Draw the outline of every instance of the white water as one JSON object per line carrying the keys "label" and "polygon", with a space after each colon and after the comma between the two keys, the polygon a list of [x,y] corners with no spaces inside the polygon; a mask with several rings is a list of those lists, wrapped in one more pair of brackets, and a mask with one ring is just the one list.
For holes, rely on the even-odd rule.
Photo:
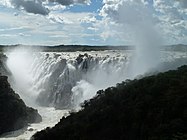
{"label": "white water", "polygon": [[[73,108],[78,106],[83,101],[89,99],[94,96],[97,90],[105,88],[112,86],[121,81],[127,78],[127,67],[131,55],[131,51],[117,51],[85,52],[64,52],[60,53],[58,52],[54,53],[38,52],[32,52],[32,50],[23,50],[18,48],[11,52],[7,53],[8,57],[8,65],[13,75],[11,82],[16,92],[20,93],[20,95],[28,105],[32,106],[37,103],[41,105],[48,106],[52,106],[62,108]],[[80,54],[82,55],[79,61],[77,58]],[[89,90],[84,90],[86,86]]]}
{"label": "white water", "polygon": [[[173,64],[155,65],[149,68],[146,67],[147,71],[142,72],[132,76],[131,70],[133,64],[132,57],[135,51],[119,50],[112,51],[88,52],[34,52],[30,49],[28,50],[17,48],[11,52],[7,52],[8,60],[8,66],[12,73],[12,79],[10,79],[10,82],[16,92],[20,94],[21,98],[25,101],[27,105],[34,107],[36,103],[37,104],[44,106],[61,108],[68,109],[74,109],[79,106],[80,103],[95,96],[98,90],[108,88],[106,87],[114,86],[118,83],[126,79],[135,77],[139,74],[144,74],[150,72],[152,72],[150,68],[154,71],[162,71],[174,68],[186,62],[176,62],[179,64]],[[162,52],[159,59],[163,62],[171,62],[178,58],[185,58],[187,52]],[[145,69],[143,65],[138,65],[139,69]],[[78,57],[81,53],[82,57]]]}
{"label": "white water", "polygon": [[68,110],[55,110],[54,108],[50,107],[45,108],[43,107],[37,107],[38,110],[40,115],[42,116],[42,122],[40,123],[35,123],[31,124],[28,128],[24,128],[19,130],[7,133],[3,138],[0,138],[2,140],[29,140],[33,134],[47,127],[51,127],[58,123],[62,117],[63,116],[67,116],[68,114]]}
{"label": "white water", "polygon": [[[71,108],[75,108],[79,107],[79,104],[85,100],[89,99],[96,95],[96,91],[100,89],[104,89],[110,86],[113,86],[117,83],[129,78],[128,72],[130,65],[132,55],[134,51],[116,51],[84,52],[58,52],[54,53],[40,52],[34,52],[31,50],[21,50],[19,48],[15,50],[7,53],[8,59],[8,65],[13,75],[12,79],[11,84],[18,94],[19,93],[26,103],[27,104],[38,109],[40,114],[42,115],[43,121],[37,124],[32,124],[27,128],[25,132],[21,130],[8,134],[4,139],[19,139],[28,139],[37,131],[49,126],[53,126],[59,121],[62,116],[67,115],[67,110],[57,110],[49,106],[63,105],[63,98],[71,104]],[[176,68],[175,60],[181,58],[186,61],[177,61],[178,65],[186,64],[187,56],[186,52],[167,52],[161,51],[161,58],[162,62],[167,62],[168,65],[157,67],[156,71],[162,70],[163,71]],[[76,58],[79,54],[83,54],[86,53],[91,57],[87,57],[83,56],[83,60],[78,66]],[[45,102],[47,107],[38,107],[36,103],[40,104],[41,100],[35,101],[40,96]],[[61,87],[66,87],[70,84],[72,84],[71,92],[71,96],[66,95],[66,90]],[[87,62],[88,67],[86,70],[83,62]],[[31,127],[34,131],[28,131]],[[175,65],[169,65],[168,61],[169,62]],[[66,96],[63,96],[64,93]]]}
{"label": "white water", "polygon": [[[41,96],[44,101],[48,99],[51,94],[55,95],[61,91],[66,91],[62,86],[67,87],[65,86],[72,83],[72,89],[70,89],[73,95],[68,97],[71,99],[64,99],[71,101],[72,108],[77,109],[80,103],[87,99],[89,99],[93,97],[98,89],[106,88],[109,86],[115,85],[118,81],[122,81],[125,75],[124,66],[126,66],[131,53],[130,51],[125,52],[115,51],[91,52],[76,52],[58,53],[34,52],[30,49],[26,50],[22,48],[16,48],[15,50],[6,53],[8,60],[7,64],[9,68],[12,73],[12,76],[9,80],[14,90],[19,94],[26,104],[33,107],[37,109],[41,115],[43,120],[41,123],[36,124],[32,124],[27,128],[6,134],[2,139],[14,140],[15,139],[19,140],[22,139],[29,139],[37,131],[44,129],[44,128],[54,126],[62,117],[67,115],[68,110],[56,110],[52,107],[48,106],[55,106],[55,103],[59,103],[61,98],[57,96],[59,101],[54,102],[54,98],[46,102],[48,107],[41,107],[35,104],[40,104],[41,100],[36,102],[38,96],[42,95]],[[85,55],[83,54],[87,53],[91,56],[89,57],[84,56],[82,61],[78,66],[76,58],[81,54]],[[87,69],[85,68],[85,64],[89,64]],[[31,127],[32,131],[29,131]],[[55,90],[54,85],[56,88]]]}
{"label": "white water", "polygon": [[[161,56],[158,47],[161,46],[160,41],[155,31],[152,18],[149,14],[149,10],[145,6],[136,0],[132,0],[130,1],[125,1],[119,10],[119,15],[120,23],[124,24],[124,28],[126,27],[130,29],[133,37],[133,42],[136,46],[136,52],[133,58],[133,60],[129,61],[132,54],[132,52],[124,51],[119,51],[87,52],[91,57],[82,56],[82,62],[77,63],[76,59],[79,53],[84,54],[83,52],[53,53],[37,53],[30,50],[24,50],[16,49],[12,52],[7,54],[9,58],[8,61],[8,65],[13,75],[12,80],[10,80],[12,86],[20,95],[23,98],[27,105],[33,106],[37,103],[47,106],[52,106],[66,108],[77,108],[80,103],[95,96],[97,90],[106,88],[128,78],[133,78],[140,74],[144,74],[153,68],[155,71],[171,69],[172,68],[176,68],[176,65],[156,66],[160,64],[160,60],[168,62],[173,61],[177,58],[184,57],[186,60],[186,53],[178,53],[174,52],[167,53],[163,52]],[[58,111],[50,107],[46,108],[38,108],[43,118],[43,122],[38,124],[32,124],[31,127],[35,130],[31,132],[27,131],[14,139],[27,139],[35,132],[47,126],[51,126],[55,124],[63,114],[64,110]],[[178,65],[187,63],[183,61]],[[11,134],[7,136],[12,136],[15,134]],[[55,118],[54,114],[58,114]]]}

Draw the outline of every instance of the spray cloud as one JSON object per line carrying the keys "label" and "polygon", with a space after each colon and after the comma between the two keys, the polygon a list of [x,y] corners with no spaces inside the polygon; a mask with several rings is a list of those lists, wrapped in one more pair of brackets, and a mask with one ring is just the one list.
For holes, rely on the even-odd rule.
{"label": "spray cloud", "polygon": [[[121,24],[123,28],[129,31],[131,36],[132,42],[136,47],[136,50],[134,54],[130,63],[122,64],[120,68],[124,70],[117,71],[109,65],[107,69],[111,72],[107,75],[106,69],[98,69],[89,73],[89,77],[92,84],[87,83],[86,81],[82,81],[78,82],[76,86],[72,90],[75,96],[82,94],[79,101],[79,103],[87,99],[89,99],[95,95],[94,91],[95,92],[100,89],[106,88],[124,80],[128,78],[132,79],[139,75],[147,72],[158,66],[160,62],[160,53],[161,39],[154,23],[155,19],[152,16],[151,11],[146,2],[139,0],[118,0],[114,1],[106,0],[104,2],[105,4],[100,12],[107,18],[111,18],[119,24]],[[77,96],[76,99],[79,99]]]}
{"label": "spray cloud", "polygon": [[36,90],[34,90],[33,80],[34,80],[31,73],[32,64],[34,59],[33,53],[33,49],[31,47],[25,46],[19,46],[15,48],[10,50],[5,50],[6,54],[8,57],[7,64],[12,74],[12,76],[10,80],[9,81],[13,87],[14,89],[21,97],[25,102],[27,105],[31,106],[35,106],[35,101],[37,97],[38,93],[38,91]]}
{"label": "spray cloud", "polygon": [[135,45],[136,49],[130,68],[128,76],[128,78],[133,78],[139,74],[143,74],[148,71],[157,66],[160,62],[160,52],[159,48],[161,45],[162,40],[159,35],[156,28],[156,20],[153,16],[151,6],[146,2],[148,1],[136,0],[118,0],[114,2],[109,1],[111,0],[106,0],[103,8],[101,12],[106,18],[110,18],[114,20],[115,22],[119,24],[124,28],[124,32],[125,34],[129,34],[131,41],[132,44]]}
{"label": "spray cloud", "polygon": [[160,52],[159,48],[161,41],[160,37],[156,31],[154,24],[154,20],[149,9],[148,8],[144,3],[135,1],[136,2],[130,1],[132,2],[124,2],[122,6],[120,7],[119,8],[119,19],[121,23],[123,23],[124,27],[128,27],[130,29],[132,36],[133,43],[136,47],[136,49],[133,60],[132,61],[132,73],[130,73],[132,77],[136,76],[140,74],[143,74],[148,71],[157,66],[160,62]]}
{"label": "spray cloud", "polygon": [[[96,91],[100,89],[104,89],[128,78],[133,79],[139,74],[143,74],[156,67],[160,62],[160,52],[159,48],[161,40],[156,30],[154,23],[154,19],[151,14],[149,7],[143,1],[137,0],[120,0],[114,1],[106,0],[104,1],[105,5],[101,11],[106,18],[111,18],[119,24],[121,24],[124,29],[128,29],[130,31],[132,42],[136,47],[136,50],[134,54],[130,63],[129,64],[125,63],[120,66],[121,70],[119,71],[115,69],[112,65],[108,65],[107,69],[98,69],[89,73],[88,80],[78,82],[76,86],[72,90],[77,100],[80,99],[77,104],[81,102],[94,96]],[[91,84],[87,83],[87,81],[90,81]],[[107,73],[107,70],[111,72]]]}
{"label": "spray cloud", "polygon": [[[132,36],[132,43],[136,46],[136,50],[132,61],[129,66],[130,66],[130,70],[127,74],[127,61],[116,60],[112,60],[112,56],[104,58],[99,61],[99,65],[87,72],[77,83],[71,90],[73,94],[72,99],[75,105],[75,106],[84,101],[91,98],[95,95],[97,90],[106,88],[124,80],[127,78],[133,78],[139,74],[143,74],[158,65],[160,61],[159,57],[159,53],[160,39],[154,25],[154,19],[149,8],[146,4],[141,1],[129,0],[121,0],[118,2],[108,2],[105,0],[106,4],[112,4],[117,6],[111,7],[105,7],[105,11],[116,21],[124,27],[129,29]],[[71,70],[68,68],[63,70],[67,71],[67,75],[64,71],[59,72],[59,74],[62,72],[61,76],[58,76],[54,68],[44,73],[43,71],[38,81],[42,78],[41,82],[36,82],[36,79],[33,79],[32,74],[29,73],[33,69],[31,66],[33,60],[34,60],[31,49],[23,53],[17,53],[21,50],[17,49],[15,52],[8,55],[9,59],[8,64],[14,76],[19,80],[16,81],[18,89],[27,90],[25,89],[30,89],[32,93],[30,95],[28,90],[20,93],[27,93],[25,97],[32,95],[35,99],[38,94],[38,91],[34,91],[32,86],[34,85],[33,82],[39,83],[40,87],[46,87],[43,89],[46,89],[47,82],[51,82],[47,79],[56,79],[55,76],[60,81],[67,82],[62,79],[67,76],[70,81],[69,85],[73,84],[71,80],[76,77],[69,77]],[[39,67],[43,67],[45,64],[48,68],[52,68],[51,64],[52,65],[58,64],[61,65],[62,60],[58,59],[45,59],[40,63]],[[58,87],[58,81],[57,84],[57,94],[53,96],[55,102],[60,102],[56,98],[62,97],[61,93],[62,83]],[[74,66],[74,64],[67,60],[67,66],[70,65]],[[36,73],[40,71],[42,68],[38,69],[38,67]],[[72,70],[75,74],[74,70]]]}

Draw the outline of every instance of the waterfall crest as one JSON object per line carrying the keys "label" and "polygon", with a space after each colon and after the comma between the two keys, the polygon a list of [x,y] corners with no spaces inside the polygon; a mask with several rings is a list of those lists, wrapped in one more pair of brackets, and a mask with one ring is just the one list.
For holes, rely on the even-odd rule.
{"label": "waterfall crest", "polygon": [[130,51],[123,52],[121,51],[110,51],[94,52],[96,51],[88,52],[32,52],[31,50],[25,51],[20,51],[18,48],[17,51],[14,51],[8,54],[8,65],[13,73],[15,85],[15,89],[19,90],[23,99],[31,101],[31,98],[34,102],[44,106],[52,106],[58,108],[74,108],[75,106],[79,106],[80,103],[87,99],[89,99],[95,95],[97,90],[105,88],[109,86],[113,86],[117,83],[125,79],[126,75],[125,71],[129,61],[131,55]]}

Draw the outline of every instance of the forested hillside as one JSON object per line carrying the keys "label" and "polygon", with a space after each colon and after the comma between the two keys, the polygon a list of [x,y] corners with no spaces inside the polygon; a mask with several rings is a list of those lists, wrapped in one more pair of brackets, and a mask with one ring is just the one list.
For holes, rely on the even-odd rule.
{"label": "forested hillside", "polygon": [[73,113],[66,118],[63,117],[59,123],[55,127],[46,129],[33,135],[33,139],[38,140],[77,140],[187,140],[187,66],[183,66],[175,70],[170,71],[153,76],[146,77],[139,80],[127,81],[119,84],[115,87],[108,88],[104,91],[98,91],[97,95],[95,98],[85,102],[82,106],[82,110],[76,113]]}

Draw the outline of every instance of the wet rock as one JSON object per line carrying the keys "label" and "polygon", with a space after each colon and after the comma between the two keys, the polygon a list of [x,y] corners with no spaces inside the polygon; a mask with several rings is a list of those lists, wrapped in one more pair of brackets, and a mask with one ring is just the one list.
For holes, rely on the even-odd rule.
{"label": "wet rock", "polygon": [[7,56],[1,53],[0,54],[0,75],[6,75],[6,76],[11,74],[11,73],[8,68],[6,63],[8,58],[7,57]]}
{"label": "wet rock", "polygon": [[34,131],[34,129],[33,128],[29,128],[28,131]]}
{"label": "wet rock", "polygon": [[17,130],[26,126],[30,123],[41,122],[42,118],[41,117],[38,113],[38,111],[30,107],[27,107],[23,101],[19,96],[19,95],[15,93],[8,82],[8,77],[6,76],[0,76],[0,135],[6,132],[13,131]]}

